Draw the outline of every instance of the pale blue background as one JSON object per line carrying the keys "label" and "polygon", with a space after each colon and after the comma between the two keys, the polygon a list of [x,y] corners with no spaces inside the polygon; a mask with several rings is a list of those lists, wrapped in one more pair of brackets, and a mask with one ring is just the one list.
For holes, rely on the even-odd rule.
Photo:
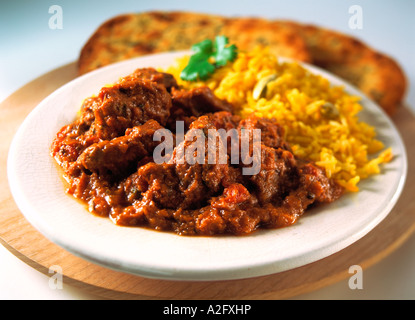
{"label": "pale blue background", "polygon": [[[222,0],[190,1],[186,0],[172,1],[153,0],[147,1],[47,0],[30,1],[26,0],[8,1],[0,0],[0,101],[26,83],[51,70],[76,60],[83,45],[98,26],[105,20],[121,13],[160,9],[165,10],[189,10],[226,15],[255,15],[270,18],[291,19],[320,25],[348,33],[361,39],[379,50],[392,56],[401,64],[410,82],[410,88],[406,101],[410,108],[415,111],[415,5],[414,0],[288,0],[282,1],[248,0],[228,1]],[[347,279],[331,286],[300,297],[308,299],[415,299],[415,236],[383,261],[364,271],[364,290],[349,290]],[[33,269],[16,258],[0,245],[0,299],[91,299],[95,297],[70,286],[64,285],[64,290],[51,290],[48,285],[48,277]],[[363,30],[351,30],[348,25],[350,15],[348,11],[350,6],[356,4],[363,8]],[[60,5],[63,10],[63,30],[50,30],[48,24],[51,15],[47,11],[51,5]]]}

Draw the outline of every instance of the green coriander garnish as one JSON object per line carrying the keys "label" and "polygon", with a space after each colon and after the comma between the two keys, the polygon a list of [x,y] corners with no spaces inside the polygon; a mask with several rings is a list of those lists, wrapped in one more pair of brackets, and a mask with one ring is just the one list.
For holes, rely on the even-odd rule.
{"label": "green coriander garnish", "polygon": [[192,51],[195,52],[190,58],[187,66],[182,70],[180,75],[181,79],[189,81],[204,80],[208,79],[214,72],[218,68],[226,65],[228,61],[233,61],[237,55],[237,47],[234,45],[228,45],[228,38],[224,36],[217,36],[214,42],[208,39],[200,42],[192,46]]}

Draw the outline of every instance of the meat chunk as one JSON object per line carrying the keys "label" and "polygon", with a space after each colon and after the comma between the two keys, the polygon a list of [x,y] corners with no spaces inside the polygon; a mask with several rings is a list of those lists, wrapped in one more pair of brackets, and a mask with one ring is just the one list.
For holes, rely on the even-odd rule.
{"label": "meat chunk", "polygon": [[216,97],[213,93],[208,87],[203,86],[188,90],[180,89],[182,90],[172,89],[173,110],[179,109],[183,109],[187,115],[197,117],[204,114],[208,113],[212,113],[220,111],[232,111],[232,105],[227,102]]}
{"label": "meat chunk", "polygon": [[188,90],[182,89],[178,89],[173,87],[171,91],[172,99],[172,104],[171,115],[166,126],[166,127],[175,132],[176,125],[176,121],[183,121],[185,130],[187,131],[191,123],[196,120],[200,116],[209,113],[214,113],[222,111],[230,112],[232,110],[232,106],[227,101],[217,98],[208,87],[199,87]]}
{"label": "meat chunk", "polygon": [[153,68],[138,68],[131,74],[126,77],[122,78],[120,82],[127,81],[135,79],[152,81],[164,86],[168,92],[171,92],[172,88],[178,88],[177,82],[173,75],[168,73],[160,72]]}
{"label": "meat chunk", "polygon": [[109,140],[124,134],[125,130],[128,128],[143,124],[147,121],[152,119],[164,126],[170,114],[170,110],[172,105],[171,98],[169,94],[164,86],[147,80],[131,79],[133,80],[127,80],[110,87],[103,87],[98,95],[102,102],[94,111],[95,120],[91,127],[95,134],[102,140]]}
{"label": "meat chunk", "polygon": [[180,191],[180,181],[176,174],[174,165],[164,164],[158,164],[151,162],[139,168],[136,175],[134,175],[135,182],[134,182],[138,189],[142,194],[143,198],[153,201],[161,208],[177,208],[182,205],[184,198],[183,194]]}
{"label": "meat chunk", "polygon": [[236,129],[240,123],[241,119],[239,116],[235,115],[230,112],[226,111],[219,111],[210,115],[210,118],[214,127],[218,129],[223,129],[227,131],[232,129]]}
{"label": "meat chunk", "polygon": [[[228,161],[226,151],[222,154],[222,162],[218,161],[213,161],[209,157],[209,150],[208,129],[216,130],[211,117],[206,115],[200,117],[192,123],[182,142],[174,148],[172,157],[168,163],[175,166],[175,173],[180,182],[178,189],[183,194],[183,200],[180,206],[182,208],[192,208],[199,207],[202,203],[206,203],[210,196],[219,192],[223,189],[222,183],[228,175]],[[219,160],[219,149],[213,149],[215,160]]]}
{"label": "meat chunk", "polygon": [[337,184],[331,179],[326,176],[324,169],[310,162],[304,162],[299,164],[300,180],[300,189],[307,190],[306,197],[316,202],[323,203],[328,203],[332,202],[340,197],[344,190]]}
{"label": "meat chunk", "polygon": [[76,161],[82,151],[91,144],[99,141],[99,139],[89,132],[89,130],[94,120],[94,116],[93,109],[100,103],[100,99],[97,97],[91,97],[84,100],[82,106],[80,116],[76,121],[61,128],[52,143],[51,148],[51,154],[55,159],[64,169],[68,167],[70,163]]}
{"label": "meat chunk", "polygon": [[[297,187],[298,181],[297,162],[289,147],[285,142],[283,136],[284,132],[282,127],[273,119],[268,119],[252,116],[240,121],[238,127],[239,137],[245,135],[246,139],[240,141],[241,147],[241,157],[246,155],[242,154],[249,152],[248,156],[252,158],[252,164],[248,164],[241,160],[243,166],[249,166],[257,165],[254,161],[260,162],[259,167],[254,174],[245,176],[245,180],[253,187],[253,191],[257,197],[261,205],[271,202],[278,203],[285,197],[290,190]],[[258,129],[260,133],[259,141],[255,141],[253,131]],[[248,145],[244,150],[242,144]],[[254,148],[258,149],[255,155]]]}
{"label": "meat chunk", "polygon": [[261,204],[272,202],[277,203],[287,195],[287,193],[298,185],[298,174],[296,166],[297,164],[293,154],[280,148],[276,149],[261,145],[261,160],[260,169],[257,174],[248,176],[245,177],[253,187],[253,191]]}
{"label": "meat chunk", "polygon": [[266,146],[274,148],[282,148],[286,150],[290,150],[289,145],[285,142],[284,135],[284,128],[278,124],[276,120],[272,118],[260,118],[253,115],[247,118],[240,121],[238,127],[239,131],[243,129],[251,131],[258,128],[261,132],[261,143]]}
{"label": "meat chunk", "polygon": [[126,135],[109,140],[105,140],[94,144],[84,150],[77,160],[77,164],[81,167],[92,172],[96,172],[102,175],[116,176],[123,175],[127,172],[131,171],[131,166],[135,169],[139,160],[147,156],[151,156],[154,149],[160,142],[153,141],[154,133],[158,130],[164,128],[154,120],[150,120],[140,126],[136,126],[126,131]]}

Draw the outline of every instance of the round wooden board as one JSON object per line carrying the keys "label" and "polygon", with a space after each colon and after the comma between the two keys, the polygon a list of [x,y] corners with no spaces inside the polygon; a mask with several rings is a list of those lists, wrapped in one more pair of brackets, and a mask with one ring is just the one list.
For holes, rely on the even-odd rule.
{"label": "round wooden board", "polygon": [[[48,240],[28,223],[17,207],[9,190],[7,178],[7,156],[10,143],[19,125],[31,110],[44,98],[60,86],[76,77],[76,63],[71,63],[48,73],[24,86],[0,104],[0,185],[2,191],[0,195],[0,237],[2,244],[18,257],[41,272],[47,274],[51,266],[57,265],[61,267],[65,283],[78,287],[88,292],[112,299],[281,299],[291,297],[318,289],[349,277],[348,269],[352,265],[360,265],[363,269],[375,264],[402,244],[415,231],[415,198],[412,193],[415,187],[415,175],[414,166],[409,166],[408,176],[405,188],[398,202],[390,214],[374,229],[364,237],[345,249],[322,260],[291,270],[272,275],[240,280],[222,281],[185,282],[150,279],[124,273],[91,263],[71,254]],[[399,130],[406,145],[410,165],[415,160],[415,118],[407,108],[401,107],[393,119]]]}

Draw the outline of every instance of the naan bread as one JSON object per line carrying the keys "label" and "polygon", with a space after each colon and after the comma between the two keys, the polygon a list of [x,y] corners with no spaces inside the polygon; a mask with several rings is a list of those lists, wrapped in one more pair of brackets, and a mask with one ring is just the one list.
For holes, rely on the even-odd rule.
{"label": "naan bread", "polygon": [[100,26],[88,41],[83,48],[78,62],[79,73],[82,74],[117,61],[152,53],[181,50],[188,50],[194,44],[206,39],[213,39],[217,35],[226,35],[232,43],[236,43],[240,49],[248,50],[259,44],[267,44],[275,54],[303,61],[311,62],[310,56],[304,40],[292,26],[284,25],[262,19],[233,19],[220,16],[185,12],[146,12],[142,13],[121,15],[109,20]]}

